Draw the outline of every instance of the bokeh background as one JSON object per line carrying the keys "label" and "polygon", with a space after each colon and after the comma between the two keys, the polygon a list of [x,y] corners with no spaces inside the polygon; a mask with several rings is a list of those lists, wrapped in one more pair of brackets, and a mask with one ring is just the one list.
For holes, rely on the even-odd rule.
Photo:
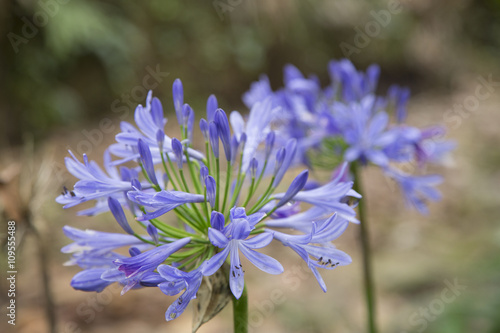
{"label": "bokeh background", "polygon": [[[445,176],[442,202],[432,205],[428,217],[407,210],[398,191],[374,169],[363,173],[372,234],[380,332],[489,332],[500,332],[500,70],[500,0],[388,1],[334,0],[231,0],[211,1],[149,0],[133,2],[110,0],[1,0],[0,7],[0,197],[2,263],[0,331],[13,331],[4,314],[7,298],[5,241],[7,220],[17,221],[17,322],[14,332],[189,332],[191,325],[191,310],[173,322],[164,322],[164,312],[173,299],[152,288],[120,295],[117,287],[98,295],[74,291],[68,284],[78,268],[62,266],[68,258],[58,250],[69,242],[60,231],[63,225],[112,231],[119,231],[107,214],[92,218],[75,217],[76,210],[63,211],[54,201],[63,185],[72,186],[75,180],[64,170],[63,159],[69,149],[101,161],[103,150],[113,141],[120,121],[132,119],[135,105],[144,102],[145,87],[155,84],[154,92],[162,101],[167,112],[172,112],[171,83],[178,77],[184,81],[185,98],[196,111],[203,112],[207,95],[216,94],[223,109],[245,111],[240,97],[263,72],[269,75],[273,88],[281,87],[283,66],[290,62],[307,74],[316,72],[326,85],[328,60],[349,57],[360,70],[375,62],[382,68],[379,94],[395,83],[412,88],[408,123],[419,127],[440,123],[458,145],[446,167],[436,170]],[[284,276],[269,276],[249,268],[246,276],[250,295],[250,323],[252,332],[363,332],[364,325],[360,253],[357,241],[357,227],[353,224],[335,244],[354,258],[354,264],[323,274],[329,289],[325,295],[299,258],[278,247],[271,249],[288,271]],[[198,332],[231,332],[231,306]],[[459,107],[474,97],[478,88],[491,93],[469,111]],[[363,43],[358,35],[371,25],[379,25]],[[376,23],[375,15],[396,8],[384,23]],[[449,285],[457,283],[463,287],[451,291]],[[145,79],[154,73],[157,80]]]}

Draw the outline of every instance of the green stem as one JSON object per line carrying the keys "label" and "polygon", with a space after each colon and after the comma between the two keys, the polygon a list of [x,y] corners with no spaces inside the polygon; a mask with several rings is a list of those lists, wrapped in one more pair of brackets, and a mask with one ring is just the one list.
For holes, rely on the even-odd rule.
{"label": "green stem", "polygon": [[[191,207],[194,212],[199,220],[200,224],[204,224],[204,219],[199,210],[197,206],[194,203],[190,206],[188,205],[187,207]],[[184,175],[183,169],[179,169],[180,177],[181,175],[182,182],[185,188],[188,193],[190,192],[186,179]]]}
{"label": "green stem", "polygon": [[187,132],[185,126],[181,124],[180,126],[181,134],[181,140],[182,138],[181,142],[182,141],[187,138]]}
{"label": "green stem", "polygon": [[203,203],[206,220],[207,224],[206,225],[208,228],[210,225],[210,220],[211,216],[209,212],[207,197],[207,191],[205,187],[204,192],[204,203]]}
{"label": "green stem", "polygon": [[155,227],[163,232],[168,237],[178,238],[191,237],[199,241],[206,242],[206,240],[204,240],[198,235],[193,235],[193,234],[169,225],[165,224],[160,221],[156,219],[153,219],[149,220]]}
{"label": "green stem", "polygon": [[209,171],[209,175],[212,175],[213,173],[213,171],[211,169],[211,162],[210,164],[211,156],[209,146],[209,142],[207,141],[205,141],[206,160],[206,165]]}
{"label": "green stem", "polygon": [[166,155],[168,163],[172,172],[172,174],[175,178],[175,179],[181,190],[187,191],[186,189],[182,189],[182,185],[181,180],[180,180],[175,168],[174,167],[169,155],[166,152],[165,156]]}
{"label": "green stem", "polygon": [[201,223],[201,224],[202,229],[205,225],[206,227],[206,222],[200,211],[198,207],[194,202],[192,205],[192,207],[197,217],[200,219]]}
{"label": "green stem", "polygon": [[189,171],[196,190],[198,194],[201,194],[201,189],[199,179],[199,177],[197,177],[195,172],[193,168],[194,167],[194,163],[191,163],[191,161],[186,147],[186,149],[184,153],[185,154],[187,163],[189,167]]}
{"label": "green stem", "polygon": [[233,315],[234,333],[248,333],[248,299],[246,285],[240,298],[238,299],[235,298],[234,295],[232,296],[233,306]]}
{"label": "green stem", "polygon": [[183,186],[184,186],[186,192],[190,193],[190,191],[186,180],[184,174],[183,169],[179,169],[179,173],[181,177]]}
{"label": "green stem", "polygon": [[218,211],[219,207],[220,188],[220,163],[219,158],[216,158],[216,195],[215,206],[215,210]]}
{"label": "green stem", "polygon": [[145,169],[141,163],[140,165],[142,172],[146,179],[151,185],[153,189],[154,189],[158,192],[162,190],[161,189],[159,186],[154,184],[149,177]]}
{"label": "green stem", "polygon": [[247,197],[242,206],[245,207],[246,207],[248,203],[253,195],[255,188],[254,189],[255,183],[255,177],[252,177],[250,187],[248,192]]}
{"label": "green stem", "polygon": [[359,202],[358,207],[358,211],[360,223],[360,239],[362,250],[364,284],[367,310],[368,320],[368,332],[373,333],[377,333],[375,313],[375,294],[372,270],[372,259],[371,257],[369,233],[366,217],[366,193],[362,191],[361,172],[361,166],[357,163],[352,163],[351,168],[354,178],[354,182],[353,189],[359,193],[363,193],[363,197]]}
{"label": "green stem", "polygon": [[267,202],[265,202],[269,195],[274,192],[275,188],[272,186],[274,182],[275,176],[273,176],[268,187],[264,193],[257,202],[250,210],[249,214],[251,214],[257,211],[264,206]]}
{"label": "green stem", "polygon": [[153,243],[155,242],[149,241],[147,240],[142,237],[136,233],[133,234],[133,235],[140,240],[145,243],[147,243],[151,245],[157,246],[157,244]]}
{"label": "green stem", "polygon": [[176,212],[178,218],[195,230],[197,230],[200,234],[204,234],[205,232],[202,227],[199,226],[191,222],[186,216],[187,215],[193,220],[198,222],[198,224],[203,225],[203,220],[197,220],[197,217],[196,217],[192,214],[190,210],[186,209],[182,209],[180,206],[173,210]]}
{"label": "green stem", "polygon": [[258,188],[263,177],[265,171],[267,167],[268,162],[267,158],[264,164],[263,169],[262,169],[259,177],[256,183],[255,188],[255,189]]}
{"label": "green stem", "polygon": [[227,224],[228,222],[228,218],[230,213],[230,209],[236,204],[236,201],[238,197],[238,193],[240,193],[244,180],[246,175],[244,174],[239,173],[238,176],[234,191],[233,190],[233,195],[230,202],[229,209],[225,216],[226,222]]}
{"label": "green stem", "polygon": [[198,255],[194,255],[190,258],[182,263],[180,265],[175,268],[180,269],[184,267],[185,267],[193,262],[197,259],[199,258],[199,253]]}
{"label": "green stem", "polygon": [[160,153],[162,162],[162,164],[172,186],[173,186],[174,190],[178,190],[178,188],[172,177],[172,174],[170,173],[165,160],[164,154],[168,154],[167,153],[166,151],[165,153],[161,151]]}
{"label": "green stem", "polygon": [[226,205],[227,198],[229,193],[229,185],[231,181],[231,174],[232,168],[229,161],[228,160],[227,166],[227,170],[226,174],[227,176],[225,186],[223,203],[221,212],[224,213]]}
{"label": "green stem", "polygon": [[[236,183],[231,200],[229,207],[229,212],[228,210],[226,217],[225,215],[226,220],[226,224],[227,223],[230,210],[235,204],[243,184],[246,174],[242,172],[242,167],[243,153],[240,153],[240,155],[238,171],[236,179]],[[241,151],[243,151],[244,147],[245,146],[241,147]]]}

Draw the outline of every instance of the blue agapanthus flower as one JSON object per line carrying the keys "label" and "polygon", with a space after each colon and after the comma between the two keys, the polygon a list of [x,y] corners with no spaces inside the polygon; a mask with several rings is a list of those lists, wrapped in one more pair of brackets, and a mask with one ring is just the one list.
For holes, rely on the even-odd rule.
{"label": "blue agapanthus flower", "polygon": [[[80,162],[76,156],[70,151],[71,158],[66,156],[65,163],[68,171],[79,180],[74,186],[73,190],[69,191],[65,186],[63,189],[63,193],[55,199],[57,202],[65,205],[64,208],[69,208],[91,200],[96,200],[96,205],[92,208],[80,211],[78,215],[93,215],[104,212],[109,210],[108,205],[107,198],[112,197],[125,204],[124,192],[132,189],[131,181],[138,179],[138,169],[130,168],[123,166],[119,170],[112,164],[110,152],[107,149],[104,154],[103,164],[106,171],[103,171],[95,161],[89,161],[85,153],[83,156],[84,163]],[[141,186],[147,188],[152,185],[144,182]]]}
{"label": "blue agapanthus flower", "polygon": [[262,248],[270,244],[273,239],[273,233],[268,232],[264,232],[249,238],[251,231],[255,229],[255,225],[265,216],[265,213],[256,213],[247,218],[244,208],[231,208],[230,215],[231,222],[225,227],[223,215],[219,213],[219,218],[208,231],[209,239],[213,245],[222,250],[207,261],[202,271],[204,274],[211,275],[217,271],[223,264],[228,257],[230,258],[230,289],[236,298],[240,298],[244,287],[244,274],[239,254],[241,252],[250,262],[263,271],[272,274],[281,274],[284,270],[281,264],[273,258],[253,250]]}
{"label": "blue agapanthus flower", "polygon": [[[324,167],[324,164],[315,164],[314,157],[325,156],[334,162],[336,156],[345,161],[362,165],[376,165],[388,176],[395,179],[400,185],[407,202],[421,212],[427,211],[426,200],[436,201],[439,196],[434,194],[415,197],[415,188],[426,188],[427,178],[421,175],[427,164],[441,163],[455,146],[453,142],[442,139],[445,130],[437,125],[421,129],[406,124],[407,108],[410,93],[408,89],[394,85],[389,88],[386,95],[376,95],[380,69],[377,65],[370,65],[365,72],[357,70],[349,60],[343,59],[338,61],[332,60],[328,66],[331,81],[328,86],[322,87],[315,75],[305,77],[294,65],[286,65],[284,69],[284,87],[273,92],[266,76],[262,76],[260,80],[251,84],[250,90],[243,95],[243,101],[249,108],[263,100],[270,100],[273,108],[271,123],[280,141],[295,140],[297,149],[293,163]],[[401,176],[400,165],[407,169],[410,164],[419,176],[409,178]],[[326,166],[332,170],[335,166],[330,163]],[[394,122],[389,121],[392,115],[396,118]]]}
{"label": "blue agapanthus flower", "polygon": [[165,281],[158,284],[158,286],[162,292],[169,296],[173,296],[176,295],[185,289],[184,293],[175,301],[170,305],[165,314],[165,317],[167,321],[173,320],[182,314],[192,299],[196,298],[196,294],[202,282],[203,275],[201,271],[203,265],[191,271],[187,272],[168,265],[159,265],[157,269],[160,275]]}
{"label": "blue agapanthus flower", "polygon": [[[348,225],[348,221],[338,217],[335,213],[325,221],[313,222],[310,234],[300,235],[291,235],[278,232],[274,232],[274,238],[295,251],[307,264],[315,276],[323,291],[327,292],[327,287],[318,271],[318,268],[329,269],[333,269],[339,266],[351,264],[351,257],[342,251],[335,248],[330,242],[337,238],[344,232]],[[320,223],[318,227],[317,223]]]}
{"label": "blue agapanthus flower", "polygon": [[[352,189],[354,183],[340,176],[323,185],[310,182],[308,169],[293,177],[288,174],[307,148],[320,142],[304,143],[307,138],[296,133],[285,136],[273,127],[273,117],[284,112],[284,108],[276,99],[257,92],[251,97],[252,105],[247,117],[234,110],[228,117],[213,95],[208,98],[205,117],[195,122],[195,111],[185,103],[182,82],[177,79],[172,86],[174,108],[181,134],[176,138],[165,133],[166,120],[161,102],[149,93],[144,106],[138,105],[134,115],[135,124],[121,122],[121,132],[116,135],[116,142],[107,149],[104,158],[104,170],[84,155],[82,163],[73,153],[66,161],[67,168],[78,180],[72,190],[65,189],[57,201],[69,208],[91,200],[97,204],[81,213],[87,215],[110,212],[124,233],[110,233],[65,227],[63,232],[75,242],[64,247],[63,252],[73,254],[68,264],[79,265],[83,270],[75,275],[71,284],[75,289],[100,292],[115,281],[123,286],[123,292],[144,287],[158,287],[162,293],[173,296],[182,293],[166,312],[166,320],[172,320],[182,314],[191,300],[195,298],[204,278],[220,271],[227,277],[227,287],[237,299],[244,290],[244,265],[240,256],[246,257],[250,263],[265,273],[280,274],[285,269],[276,259],[265,253],[268,245],[275,240],[296,252],[307,262],[325,292],[326,288],[318,272],[318,268],[331,268],[351,263],[349,256],[333,247],[331,241],[340,236],[350,222],[357,222],[350,198],[356,201],[361,196]],[[294,97],[289,105],[307,124],[306,130],[312,128],[315,117],[308,119],[308,108],[315,104],[319,86],[316,79],[304,79],[297,70],[290,68],[286,77],[290,86],[305,99],[300,109]],[[199,123],[201,134],[198,141],[194,128],[195,123]],[[193,147],[202,147],[203,152]]]}

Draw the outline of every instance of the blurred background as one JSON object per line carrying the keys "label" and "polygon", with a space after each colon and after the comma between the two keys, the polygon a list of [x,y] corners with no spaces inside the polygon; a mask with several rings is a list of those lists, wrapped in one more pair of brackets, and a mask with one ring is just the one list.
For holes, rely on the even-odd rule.
{"label": "blurred background", "polygon": [[[164,322],[164,312],[173,299],[152,288],[121,295],[116,287],[97,295],[73,290],[68,283],[79,268],[62,266],[69,257],[58,251],[69,242],[61,232],[62,225],[118,232],[108,213],[94,218],[77,217],[75,209],[64,211],[54,200],[64,185],[71,187],[76,180],[63,169],[68,149],[100,162],[104,149],[113,142],[121,120],[131,120],[136,105],[144,102],[147,89],[153,89],[167,112],[172,112],[171,86],[175,78],[183,79],[186,100],[197,112],[204,112],[206,98],[214,92],[222,109],[246,112],[240,97],[261,74],[266,73],[275,89],[282,85],[282,66],[291,62],[306,74],[317,73],[325,84],[329,81],[326,67],[329,60],[349,57],[359,70],[377,62],[381,67],[380,94],[392,83],[411,87],[408,124],[421,127],[433,124],[445,126],[451,139],[458,143],[451,162],[440,171],[445,177],[442,202],[432,205],[428,217],[407,210],[398,191],[376,170],[367,169],[364,175],[374,250],[380,332],[500,332],[500,151],[497,146],[500,140],[500,0],[388,1],[332,0],[217,0],[213,1],[147,0],[141,2],[58,0],[4,0],[0,1],[0,214],[3,227],[9,219],[17,222],[17,320],[14,332],[189,332],[191,325],[191,309],[174,322]],[[250,297],[250,323],[252,332],[362,332],[365,326],[360,257],[356,226],[352,225],[335,244],[353,257],[353,264],[323,274],[329,289],[325,295],[299,258],[276,246],[273,255],[283,263],[287,274],[273,277],[249,268],[247,278]],[[12,330],[4,314],[7,305],[6,258],[6,226],[0,232],[2,245],[1,332]],[[230,305],[198,332],[232,332]],[[478,89],[488,97],[476,98]]]}

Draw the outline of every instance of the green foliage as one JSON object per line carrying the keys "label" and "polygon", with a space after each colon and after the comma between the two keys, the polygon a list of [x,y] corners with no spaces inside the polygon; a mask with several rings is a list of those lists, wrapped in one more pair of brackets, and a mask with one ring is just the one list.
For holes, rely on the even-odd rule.
{"label": "green foliage", "polygon": [[[268,73],[274,87],[281,85],[282,68],[285,63],[296,63],[305,73],[317,72],[323,73],[328,59],[345,57],[339,45],[343,42],[353,44],[357,35],[356,27],[364,29],[366,24],[374,19],[371,13],[388,9],[388,3],[381,1],[372,2],[364,1],[355,2],[318,0],[283,2],[251,1],[232,2],[221,0],[224,11],[211,1],[195,2],[150,0],[141,2],[103,1],[69,1],[58,6],[54,15],[48,15],[47,23],[39,27],[36,35],[20,45],[17,54],[7,38],[3,39],[0,52],[5,64],[1,76],[5,87],[0,98],[2,113],[0,128],[10,142],[20,141],[23,132],[30,132],[41,138],[51,130],[61,125],[70,126],[82,121],[99,121],[110,109],[110,104],[142,82],[148,66],[158,66],[174,77],[183,77],[187,93],[200,99],[191,102],[196,109],[203,109],[208,92],[217,94],[222,105],[241,109],[241,95],[261,73]],[[497,53],[500,48],[494,41],[498,33],[496,24],[490,25],[498,14],[498,1],[483,0],[484,6],[448,9],[443,17],[441,6],[422,14],[417,7],[405,5],[401,13],[391,15],[391,22],[350,58],[361,68],[373,62],[381,63],[390,82],[395,82],[394,76],[410,78],[413,85],[418,83],[411,67],[402,65],[407,61],[408,50],[418,59],[419,54],[411,51],[411,45],[417,45],[418,31],[436,16],[452,20],[466,10],[463,23],[471,39],[481,35],[482,43],[488,43],[488,53],[493,46]],[[0,9],[7,13],[0,20],[0,29],[23,37],[23,26],[28,22],[37,22],[33,15],[44,11],[38,2],[14,2],[11,9],[6,4]],[[166,81],[154,91],[160,98],[169,97],[170,86]],[[448,72],[446,68],[439,71],[424,66],[421,72],[427,70],[430,82],[436,82],[433,76]],[[464,42],[461,33],[456,42]],[[326,72],[321,79],[328,80]],[[445,43],[455,40],[450,37]]]}

